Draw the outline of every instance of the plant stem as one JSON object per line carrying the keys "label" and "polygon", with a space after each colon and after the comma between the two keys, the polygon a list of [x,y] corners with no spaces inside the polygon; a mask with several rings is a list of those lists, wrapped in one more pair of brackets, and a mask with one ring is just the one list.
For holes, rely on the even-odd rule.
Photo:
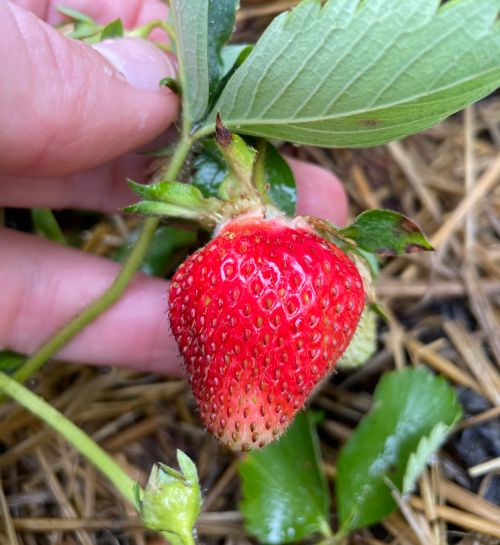
{"label": "plant stem", "polygon": [[[145,221],[140,235],[127,260],[111,286],[101,297],[92,303],[80,314],[60,330],[50,339],[40,347],[38,351],[25,361],[13,376],[18,382],[24,382],[37,372],[42,365],[55,354],[78,333],[119,299],[141,264],[158,225],[159,220],[155,218],[150,218]],[[168,179],[175,179],[188,155],[193,142],[188,138],[184,137],[179,141],[165,174]]]}
{"label": "plant stem", "polygon": [[[140,27],[138,27],[130,31],[126,32],[126,37],[135,37],[145,39],[147,39],[151,33],[154,29],[159,28],[163,29],[167,34],[172,42],[175,42],[175,34],[173,29],[166,21],[160,20],[153,20]],[[155,43],[156,46],[160,44]],[[168,51],[171,51],[170,47]]]}
{"label": "plant stem", "polygon": [[134,487],[135,483],[117,463],[83,431],[69,420],[61,413],[17,381],[0,372],[0,390],[43,420],[58,432],[105,475],[131,504],[135,505]]}

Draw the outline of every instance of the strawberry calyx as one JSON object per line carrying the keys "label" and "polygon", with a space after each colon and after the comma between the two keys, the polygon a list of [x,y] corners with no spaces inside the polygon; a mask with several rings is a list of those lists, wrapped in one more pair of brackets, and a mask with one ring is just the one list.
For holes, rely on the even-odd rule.
{"label": "strawberry calyx", "polygon": [[190,184],[167,180],[162,180],[153,184],[145,185],[129,180],[129,187],[144,200],[124,208],[124,212],[181,219],[198,222],[202,227],[211,230],[233,218],[253,212],[273,215],[277,213],[266,194],[267,188],[262,184],[257,175],[258,171],[255,167],[257,152],[240,137],[226,129],[218,115],[217,119],[215,140],[228,166],[228,172],[219,188],[219,198],[205,197],[199,189]]}

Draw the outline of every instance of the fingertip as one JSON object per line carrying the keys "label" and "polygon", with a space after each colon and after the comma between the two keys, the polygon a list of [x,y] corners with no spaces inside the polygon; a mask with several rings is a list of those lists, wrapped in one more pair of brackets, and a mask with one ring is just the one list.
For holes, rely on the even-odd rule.
{"label": "fingertip", "polygon": [[[57,176],[95,166],[139,147],[161,134],[178,116],[179,98],[167,88],[160,88],[159,81],[166,76],[175,77],[175,68],[170,58],[152,44],[142,40],[128,38],[101,44],[97,50],[83,43],[66,38],[31,14],[9,3],[6,10],[0,3],[0,13],[4,12],[6,17],[0,17],[0,50],[5,53],[7,78],[4,82],[3,95],[10,108],[0,109],[0,126],[14,128],[0,133],[0,148],[10,150],[0,157],[0,170],[5,174],[25,176]],[[30,43],[37,43],[35,49],[24,42],[26,36],[30,36]],[[25,78],[12,77],[16,73],[24,74]]]}
{"label": "fingertip", "polygon": [[287,157],[287,160],[295,176],[297,185],[297,212],[303,215],[310,215],[326,219],[339,226],[346,225],[348,217],[348,202],[346,193],[340,180],[331,172],[319,166],[292,158]]}

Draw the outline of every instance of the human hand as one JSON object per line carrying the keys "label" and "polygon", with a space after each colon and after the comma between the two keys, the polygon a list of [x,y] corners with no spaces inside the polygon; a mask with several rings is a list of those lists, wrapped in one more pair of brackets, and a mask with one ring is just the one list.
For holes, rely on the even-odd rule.
{"label": "human hand", "polygon": [[[111,211],[130,203],[133,199],[124,178],[144,179],[145,158],[131,152],[161,134],[176,118],[180,101],[171,91],[157,87],[161,78],[174,75],[174,66],[171,60],[153,45],[138,40],[122,39],[92,47],[66,38],[41,20],[54,23],[60,20],[51,1],[19,0],[12,2],[0,1],[0,60],[3,75],[0,87],[0,206],[20,207],[78,208]],[[119,269],[116,263],[8,229],[0,229],[0,348],[31,354],[75,315],[100,296],[111,284]],[[168,282],[138,273],[121,299],[65,346],[58,355],[59,359],[180,374],[180,360],[166,317]],[[336,224],[344,223],[347,216],[346,196],[339,182],[333,175],[317,166],[290,159],[298,187],[298,213],[328,218]],[[166,5],[159,0],[105,1],[73,0],[63,3],[87,14],[103,24],[120,16],[128,29],[151,20],[166,18]]]}

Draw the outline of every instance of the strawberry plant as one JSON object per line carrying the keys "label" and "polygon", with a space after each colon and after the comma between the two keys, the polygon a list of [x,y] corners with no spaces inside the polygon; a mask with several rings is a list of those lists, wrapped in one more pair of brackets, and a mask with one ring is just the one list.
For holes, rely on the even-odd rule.
{"label": "strawberry plant", "polygon": [[[170,22],[161,21],[131,33],[145,38],[156,25],[168,30],[179,65],[178,81],[161,80],[183,97],[178,139],[172,147],[158,152],[162,162],[149,185],[129,184],[144,199],[124,211],[149,217],[126,259],[120,251],[117,259],[126,260],[121,274],[109,291],[12,372],[13,378],[0,373],[0,388],[50,423],[100,468],[138,509],[145,524],[175,543],[193,543],[193,529],[201,504],[195,465],[181,451],[178,456],[180,471],[160,465],[154,469],[147,487],[134,489],[129,477],[71,423],[20,384],[117,299],[143,261],[149,272],[163,275],[174,250],[205,241],[173,274],[169,295],[169,318],[204,425],[229,449],[250,451],[240,466],[244,495],[241,507],[249,531],[265,543],[289,543],[318,532],[330,540],[329,501],[315,437],[314,416],[299,412],[340,360],[345,366],[361,363],[373,350],[376,314],[383,314],[375,298],[376,260],[370,254],[387,257],[433,249],[414,221],[388,209],[364,212],[347,227],[334,226],[320,218],[295,216],[296,190],[292,172],[276,147],[281,141],[330,147],[374,146],[425,129],[498,88],[500,77],[500,36],[496,22],[500,6],[499,0],[456,0],[442,5],[438,0],[304,0],[296,8],[277,17],[254,46],[229,44],[238,5],[237,0],[170,0]],[[343,449],[338,460],[336,490],[340,537],[357,528],[378,521],[396,507],[395,498],[409,491],[431,455],[435,452],[461,414],[454,393],[443,381],[419,369],[386,374],[375,393],[376,404]],[[125,33],[119,20],[100,28],[87,16],[66,10],[76,21],[73,37],[93,42]],[[172,226],[158,228],[161,217],[199,225],[201,236],[181,234]]]}

